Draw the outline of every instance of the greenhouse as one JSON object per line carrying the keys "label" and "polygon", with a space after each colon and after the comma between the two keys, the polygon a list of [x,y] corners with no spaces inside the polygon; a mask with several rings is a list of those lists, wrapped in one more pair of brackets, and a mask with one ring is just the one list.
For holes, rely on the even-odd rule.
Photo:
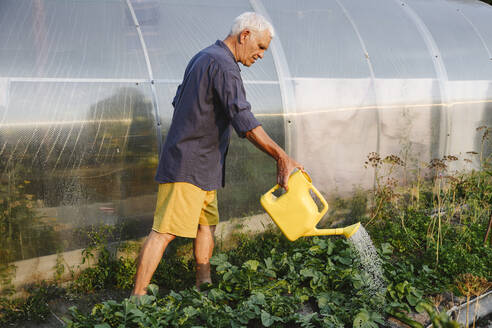
{"label": "greenhouse", "polygon": [[[0,233],[0,262],[2,278],[11,267],[18,268],[8,280],[17,288],[51,278],[61,256],[80,262],[84,249],[94,242],[92,231],[102,228],[112,230],[108,243],[140,239],[151,230],[158,185],[154,180],[161,147],[167,134],[173,114],[172,101],[190,58],[202,49],[227,36],[235,16],[251,10],[265,16],[273,25],[276,33],[264,58],[250,68],[241,66],[241,72],[251,109],[269,135],[308,171],[316,187],[330,203],[330,210],[322,222],[328,227],[358,221],[375,224],[385,205],[404,191],[387,192],[367,220],[348,217],[356,212],[342,207],[356,204],[357,195],[382,189],[382,171],[388,163],[393,164],[385,177],[409,186],[425,162],[431,164],[429,172],[443,164],[439,178],[455,172],[490,172],[491,146],[488,140],[492,119],[492,5],[475,0],[312,0],[308,1],[286,0],[0,0]],[[221,221],[237,220],[265,214],[258,199],[276,183],[275,161],[233,133],[226,166],[226,187],[218,191]],[[480,227],[487,225],[492,209],[491,185],[474,204],[482,210]],[[486,280],[492,281],[491,263],[480,264]],[[490,246],[485,247],[483,261],[491,260]],[[473,207],[468,203],[457,206],[462,210]]]}

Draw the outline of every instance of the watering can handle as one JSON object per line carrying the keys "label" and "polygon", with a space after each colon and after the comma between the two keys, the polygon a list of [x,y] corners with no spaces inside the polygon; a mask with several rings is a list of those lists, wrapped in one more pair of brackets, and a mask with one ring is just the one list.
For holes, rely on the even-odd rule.
{"label": "watering can handle", "polygon": [[281,187],[280,186],[278,183],[277,185],[276,185],[269,190],[266,194],[273,194],[273,192],[274,192]]}
{"label": "watering can handle", "polygon": [[[269,190],[266,194],[270,194],[272,195],[276,190],[280,188],[280,186],[281,185],[277,184]],[[313,182],[312,181],[308,173],[304,171],[302,171],[302,173],[309,183]],[[319,195],[316,190],[316,194],[318,195],[319,198]],[[293,172],[291,175],[294,174]]]}
{"label": "watering can handle", "polygon": [[311,186],[310,189],[311,190],[313,191],[323,205],[323,208],[319,211],[320,217],[324,215],[326,212],[328,208],[328,205],[326,201],[319,191],[313,186]]}

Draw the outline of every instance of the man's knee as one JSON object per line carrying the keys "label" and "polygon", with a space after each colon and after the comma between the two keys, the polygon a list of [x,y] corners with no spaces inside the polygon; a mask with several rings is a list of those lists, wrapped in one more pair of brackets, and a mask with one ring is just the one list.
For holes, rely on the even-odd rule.
{"label": "man's knee", "polygon": [[148,237],[150,241],[151,240],[161,242],[168,243],[176,238],[176,236],[168,233],[161,233],[154,230],[152,230],[149,235]]}
{"label": "man's knee", "polygon": [[199,232],[203,233],[207,233],[208,231],[212,236],[215,233],[216,225],[203,225],[199,224],[198,228]]}

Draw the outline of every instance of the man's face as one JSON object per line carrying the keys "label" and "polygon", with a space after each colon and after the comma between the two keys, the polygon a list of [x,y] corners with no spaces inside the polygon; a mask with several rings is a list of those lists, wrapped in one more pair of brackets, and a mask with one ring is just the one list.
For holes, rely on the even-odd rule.
{"label": "man's face", "polygon": [[248,67],[255,63],[258,58],[263,58],[264,52],[268,49],[271,39],[270,33],[266,30],[260,32],[252,30],[246,29],[240,33],[240,45],[238,57],[238,61],[242,63],[243,65]]}

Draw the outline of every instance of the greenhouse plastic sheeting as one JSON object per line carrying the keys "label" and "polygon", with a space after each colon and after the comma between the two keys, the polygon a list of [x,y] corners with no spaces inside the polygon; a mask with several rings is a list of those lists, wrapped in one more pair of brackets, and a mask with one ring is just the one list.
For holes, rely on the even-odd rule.
{"label": "greenhouse plastic sheeting", "polygon": [[89,1],[31,0],[1,0],[0,5],[0,41],[2,45],[0,53],[0,77],[53,78],[144,78],[148,77],[142,50],[135,27],[131,22],[129,10],[124,1]]}
{"label": "greenhouse plastic sheeting", "polygon": [[[241,66],[246,92],[254,113],[270,135],[307,169],[318,189],[328,197],[349,194],[356,188],[370,189],[374,183],[374,171],[363,168],[369,152],[398,155],[411,165],[449,154],[471,159],[472,163],[466,166],[455,164],[452,169],[477,168],[477,158],[465,152],[482,150],[478,127],[492,124],[492,6],[473,0],[372,0],[225,0],[204,2],[196,0],[78,0],[2,0],[0,6],[0,227],[5,237],[0,242],[0,263],[30,258],[83,247],[89,242],[86,233],[104,225],[113,228],[113,239],[124,239],[146,235],[151,227],[157,186],[153,180],[160,146],[167,133],[173,112],[171,103],[189,60],[196,52],[228,34],[234,17],[246,11],[255,11],[266,16],[274,25],[276,35],[264,59],[249,68]],[[262,213],[258,197],[276,183],[275,162],[248,142],[233,135],[226,168],[226,187],[218,192],[222,220]]]}
{"label": "greenhouse plastic sheeting", "polygon": [[[199,51],[219,39],[224,39],[229,32],[230,26],[234,18],[244,12],[253,10],[248,1],[238,0],[228,0],[204,2],[197,0],[136,1],[132,0],[132,5],[146,43],[155,79],[177,80],[178,82],[182,79],[185,67],[191,57]],[[249,69],[243,69],[243,80],[258,80],[277,81],[275,67],[271,56],[266,56],[261,65],[254,65]]]}
{"label": "greenhouse plastic sheeting", "polygon": [[[7,255],[12,259],[45,255],[58,250],[79,248],[89,241],[80,229],[89,226],[118,225],[128,230],[131,224],[134,231],[141,226],[141,219],[151,219],[156,189],[153,178],[157,156],[157,141],[149,83],[136,85],[131,83],[24,82],[11,82],[8,89],[9,97],[7,112],[0,125],[0,163],[2,171],[1,190],[4,210],[2,224],[10,224],[1,245],[12,253]],[[134,223],[136,217],[140,222]]]}

